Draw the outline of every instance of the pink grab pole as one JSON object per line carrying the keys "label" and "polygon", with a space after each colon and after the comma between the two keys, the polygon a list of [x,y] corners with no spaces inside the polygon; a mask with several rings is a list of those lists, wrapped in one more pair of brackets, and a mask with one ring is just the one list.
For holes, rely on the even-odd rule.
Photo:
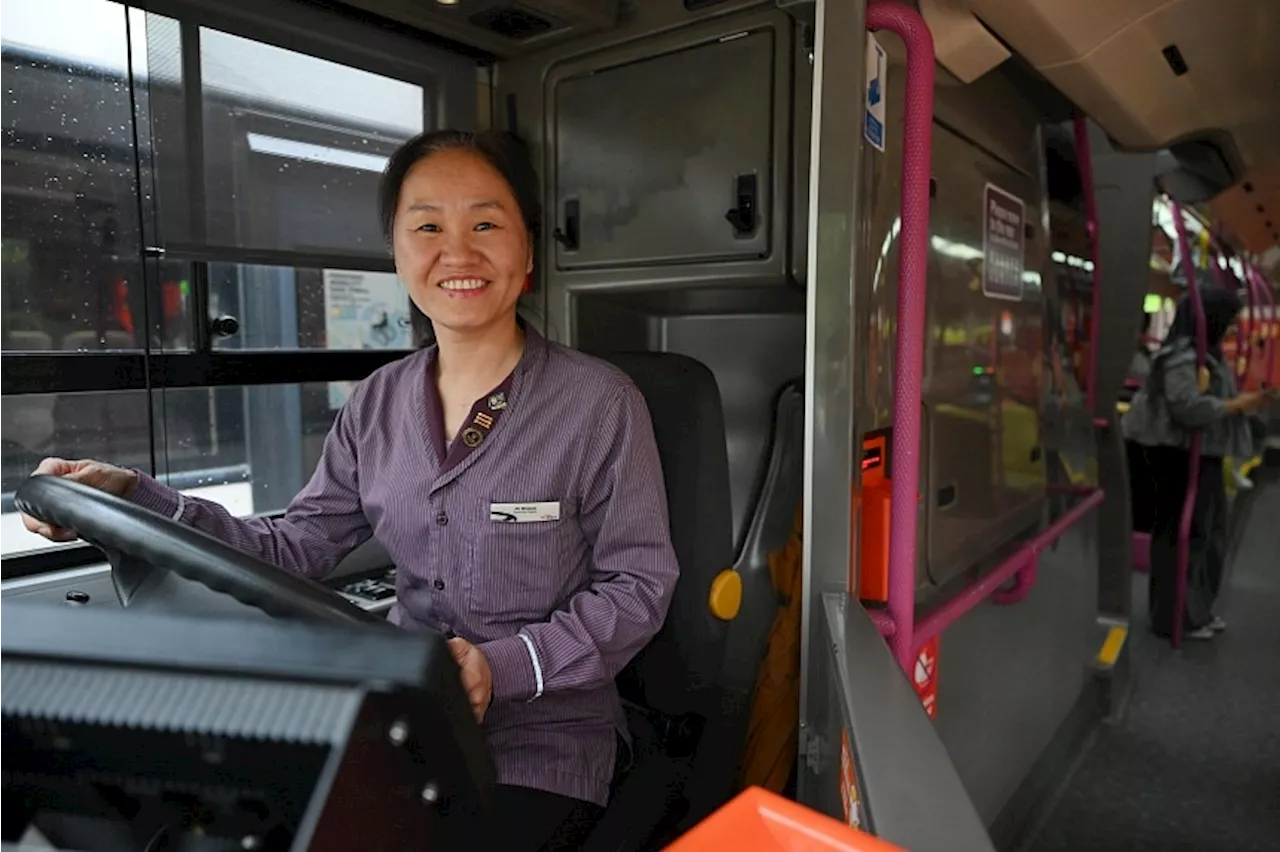
{"label": "pink grab pole", "polygon": [[[1252,278],[1246,273],[1242,281],[1235,279],[1234,270],[1229,270],[1231,277],[1246,287],[1247,295],[1247,308],[1248,318],[1247,329],[1239,329],[1237,333],[1238,345],[1237,344],[1236,372],[1237,380],[1242,389],[1250,374],[1253,360],[1254,340],[1258,333],[1259,323],[1256,289]],[[1239,356],[1243,353],[1243,366]]]}
{"label": "pink grab pole", "polygon": [[1096,198],[1088,133],[1087,118],[1082,114],[1077,114],[1074,119],[1074,137],[1080,175],[1083,188],[1086,218],[1085,222],[1093,267],[1091,275],[1092,290],[1091,294],[1088,385],[1086,392],[1086,406],[1091,417],[1098,417],[1096,406],[1096,384],[1100,338],[1098,330],[1100,309],[1100,258]]}
{"label": "pink grab pole", "polygon": [[[1175,598],[1171,638],[1171,644],[1176,650],[1181,644],[1190,551],[1190,536],[1198,488],[1202,436],[1201,429],[1192,431],[1189,459],[1188,484],[1178,532]],[[1197,369],[1204,367],[1207,361],[1207,334],[1205,317],[1200,297],[1195,267],[1182,210],[1179,204],[1171,202],[1172,211],[1180,249],[1188,279],[1186,292],[1194,314]]]}
{"label": "pink grab pole", "polygon": [[[1224,242],[1210,230],[1210,264],[1215,282],[1220,287],[1225,289],[1229,287],[1231,282],[1235,282],[1237,291],[1241,282],[1247,286],[1247,301],[1249,320],[1249,331],[1246,335],[1242,329],[1238,334],[1237,356],[1232,368],[1238,382],[1244,381],[1248,376],[1252,360],[1252,343],[1251,338],[1256,329],[1255,295],[1253,283],[1246,274],[1245,282],[1239,281],[1229,266]],[[1227,269],[1223,271],[1223,264],[1227,264]]]}
{"label": "pink grab pole", "polygon": [[1280,316],[1277,315],[1275,297],[1269,284],[1258,270],[1252,266],[1247,266],[1246,273],[1253,282],[1259,293],[1264,295],[1268,306],[1266,344],[1265,348],[1267,361],[1265,382],[1270,383],[1276,375],[1276,349],[1280,344]]}
{"label": "pink grab pole", "polygon": [[893,380],[894,384],[889,575],[887,610],[895,628],[887,638],[893,655],[903,670],[909,673],[914,661],[913,633],[915,601],[921,400],[925,336],[925,304],[930,224],[929,188],[931,167],[935,56],[932,35],[920,14],[904,4],[880,1],[869,4],[866,15],[867,30],[888,30],[903,39],[907,52],[907,75],[905,103],[897,318]]}
{"label": "pink grab pole", "polygon": [[1243,279],[1240,283],[1244,284],[1247,290],[1247,300],[1248,316],[1247,333],[1238,333],[1238,338],[1242,338],[1241,342],[1237,349],[1237,356],[1242,346],[1244,355],[1243,369],[1237,371],[1237,378],[1242,385],[1247,381],[1252,372],[1254,358],[1255,340],[1258,339],[1261,326],[1259,296],[1255,280],[1249,273],[1247,269],[1243,269]]}

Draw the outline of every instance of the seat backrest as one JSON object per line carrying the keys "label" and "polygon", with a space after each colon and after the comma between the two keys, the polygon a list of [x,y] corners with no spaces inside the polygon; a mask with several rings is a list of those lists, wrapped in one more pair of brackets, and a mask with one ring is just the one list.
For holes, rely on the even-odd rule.
{"label": "seat backrest", "polygon": [[645,398],[650,413],[665,480],[672,540],[681,572],[664,626],[650,644],[622,671],[617,680],[624,699],[671,716],[714,714],[718,699],[714,688],[723,658],[728,623],[716,618],[708,609],[712,580],[733,562],[732,516],[725,427],[720,392],[714,376],[706,366],[689,357],[668,353],[602,353],[598,356],[618,367],[631,378]]}

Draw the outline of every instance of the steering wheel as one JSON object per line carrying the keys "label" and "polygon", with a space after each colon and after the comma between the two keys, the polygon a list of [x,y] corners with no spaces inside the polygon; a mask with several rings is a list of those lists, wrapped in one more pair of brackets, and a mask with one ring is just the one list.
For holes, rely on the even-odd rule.
{"label": "steering wheel", "polygon": [[171,571],[278,618],[313,622],[371,624],[394,629],[385,619],[364,610],[320,584],[252,557],[207,534],[97,489],[56,476],[41,475],[28,478],[15,492],[15,506],[21,511],[53,525],[73,529],[86,541],[103,551],[112,566],[113,581],[125,607],[139,587],[158,571]]}

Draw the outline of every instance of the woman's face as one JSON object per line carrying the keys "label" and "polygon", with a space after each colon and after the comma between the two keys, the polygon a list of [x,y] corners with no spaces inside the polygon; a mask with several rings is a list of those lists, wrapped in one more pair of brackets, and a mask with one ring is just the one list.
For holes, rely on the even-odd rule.
{"label": "woman's face", "polygon": [[434,153],[411,167],[401,188],[394,225],[393,246],[397,272],[417,307],[432,320],[437,329],[467,335],[482,332],[514,319],[515,307],[532,267],[531,243],[517,201],[503,176],[479,155],[464,149]]}

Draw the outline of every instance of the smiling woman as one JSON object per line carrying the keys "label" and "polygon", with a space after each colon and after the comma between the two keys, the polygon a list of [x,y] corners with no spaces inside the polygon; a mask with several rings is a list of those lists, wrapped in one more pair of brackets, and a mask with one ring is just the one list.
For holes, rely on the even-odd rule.
{"label": "smiling woman", "polygon": [[[645,398],[625,373],[602,361],[549,342],[517,319],[516,304],[533,267],[538,221],[537,182],[526,147],[507,133],[442,131],[411,139],[389,159],[380,194],[381,223],[408,295],[434,325],[436,344],[380,369],[354,389],[329,432],[315,475],[280,518],[237,519],[218,504],[170,489],[147,475],[95,461],[44,460],[38,469],[116,494],[285,569],[320,579],[369,537],[377,538],[397,568],[397,601],[388,618],[398,625],[448,634],[464,689],[484,730],[497,770],[492,831],[478,846],[504,850],[577,848],[610,797],[620,742],[628,736],[615,677],[662,627],[679,571],[671,541],[663,474]],[[23,516],[28,529],[60,542],[75,534]]]}

